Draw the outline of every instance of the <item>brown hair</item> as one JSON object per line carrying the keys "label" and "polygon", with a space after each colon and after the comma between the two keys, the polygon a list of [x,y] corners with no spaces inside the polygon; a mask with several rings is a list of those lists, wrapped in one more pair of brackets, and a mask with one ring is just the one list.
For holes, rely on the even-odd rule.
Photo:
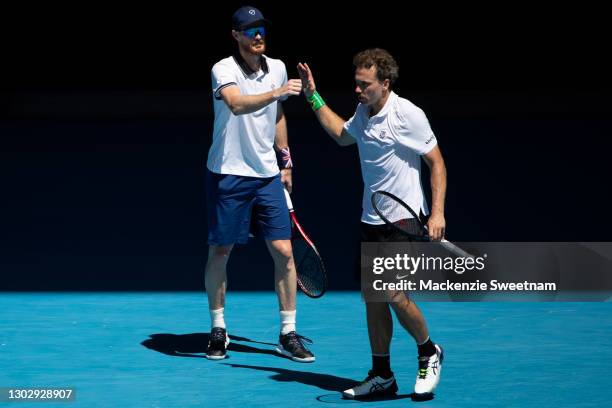
{"label": "brown hair", "polygon": [[377,77],[379,81],[383,81],[387,78],[392,86],[398,77],[399,68],[395,60],[388,51],[378,48],[371,49],[368,49],[360,52],[354,56],[353,61],[355,68],[362,68],[369,69],[375,65]]}

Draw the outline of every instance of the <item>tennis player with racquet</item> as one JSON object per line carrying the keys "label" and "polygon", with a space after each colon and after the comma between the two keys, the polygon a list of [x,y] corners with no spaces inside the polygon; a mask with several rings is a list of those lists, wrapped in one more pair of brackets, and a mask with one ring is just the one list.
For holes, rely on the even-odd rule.
{"label": "tennis player with racquet", "polygon": [[[357,143],[364,183],[361,224],[361,242],[394,240],[398,229],[386,223],[377,213],[372,203],[372,195],[378,191],[385,191],[399,198],[411,208],[416,209],[423,218],[429,213],[420,180],[421,157],[431,169],[432,209],[427,222],[427,229],[430,239],[440,241],[444,236],[445,227],[444,206],[446,187],[446,169],[437,141],[423,111],[412,103],[394,93],[391,88],[398,77],[398,64],[387,51],[380,49],[370,49],[358,53],[354,58],[356,86],[355,90],[359,103],[352,118],[346,121],[332,111],[317,92],[312,72],[307,64],[301,62],[298,67],[305,95],[322,127],[341,147]],[[384,394],[393,394],[399,389],[390,366],[390,343],[392,336],[392,319],[390,308],[394,311],[400,323],[416,341],[418,352],[418,369],[414,391],[419,396],[431,395],[439,382],[443,355],[442,348],[431,341],[424,317],[414,302],[407,298],[404,292],[399,292],[388,302],[366,302],[367,323],[372,354],[372,368],[363,383],[342,393],[345,398],[363,399]],[[423,234],[419,218],[408,212],[389,217],[394,222],[402,220],[402,230],[418,237]]]}
{"label": "tennis player with racquet", "polygon": [[251,223],[256,227],[265,240],[275,266],[275,286],[279,306],[280,330],[276,352],[299,362],[314,362],[316,356],[303,344],[309,340],[296,332],[296,275],[291,240],[292,235],[291,222],[284,194],[284,188],[291,190],[293,165],[288,145],[286,120],[281,103],[289,97],[301,94],[301,80],[288,78],[284,62],[264,55],[267,24],[261,12],[253,7],[245,6],[238,9],[232,17],[232,35],[238,47],[234,54],[217,62],[212,69],[212,92],[215,116],[212,145],[208,154],[206,179],[208,232],[209,250],[205,276],[211,322],[211,334],[205,357],[211,360],[225,359],[230,339],[226,327],[224,312],[227,281],[226,274],[227,263],[234,245],[247,243]]}

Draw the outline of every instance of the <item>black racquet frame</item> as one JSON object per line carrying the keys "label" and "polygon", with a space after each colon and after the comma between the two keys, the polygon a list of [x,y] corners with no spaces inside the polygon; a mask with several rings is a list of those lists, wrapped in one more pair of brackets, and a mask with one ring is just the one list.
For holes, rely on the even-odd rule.
{"label": "black racquet frame", "polygon": [[[388,192],[379,190],[374,192],[371,197],[371,201],[373,209],[386,224],[391,226],[402,234],[415,241],[428,242],[432,240],[428,234],[427,227],[413,209],[402,200],[393,194]],[[400,229],[401,221],[392,222],[388,219],[385,216],[376,204],[376,199],[377,195],[385,196],[401,205],[404,208],[416,219],[424,234],[421,236],[409,233],[401,228]],[[473,258],[473,256],[449,241],[443,238],[439,243],[445,248],[457,256],[467,258]]]}

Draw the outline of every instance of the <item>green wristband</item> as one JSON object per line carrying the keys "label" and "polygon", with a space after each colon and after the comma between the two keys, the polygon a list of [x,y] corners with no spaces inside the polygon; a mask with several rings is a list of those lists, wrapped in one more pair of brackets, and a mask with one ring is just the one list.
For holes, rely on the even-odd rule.
{"label": "green wristband", "polygon": [[307,99],[313,111],[316,111],[322,107],[326,104],[322,98],[318,93],[316,90],[311,97],[307,97]]}

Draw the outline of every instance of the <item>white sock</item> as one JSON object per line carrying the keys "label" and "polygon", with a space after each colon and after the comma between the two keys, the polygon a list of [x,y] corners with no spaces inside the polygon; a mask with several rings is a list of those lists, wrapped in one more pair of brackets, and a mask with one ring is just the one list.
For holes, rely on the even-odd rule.
{"label": "white sock", "polygon": [[220,308],[220,309],[213,310],[209,309],[211,320],[211,329],[215,327],[226,328],[225,322],[224,319],[224,308]]}
{"label": "white sock", "polygon": [[296,310],[291,311],[280,311],[281,335],[284,335],[292,331],[296,331]]}

